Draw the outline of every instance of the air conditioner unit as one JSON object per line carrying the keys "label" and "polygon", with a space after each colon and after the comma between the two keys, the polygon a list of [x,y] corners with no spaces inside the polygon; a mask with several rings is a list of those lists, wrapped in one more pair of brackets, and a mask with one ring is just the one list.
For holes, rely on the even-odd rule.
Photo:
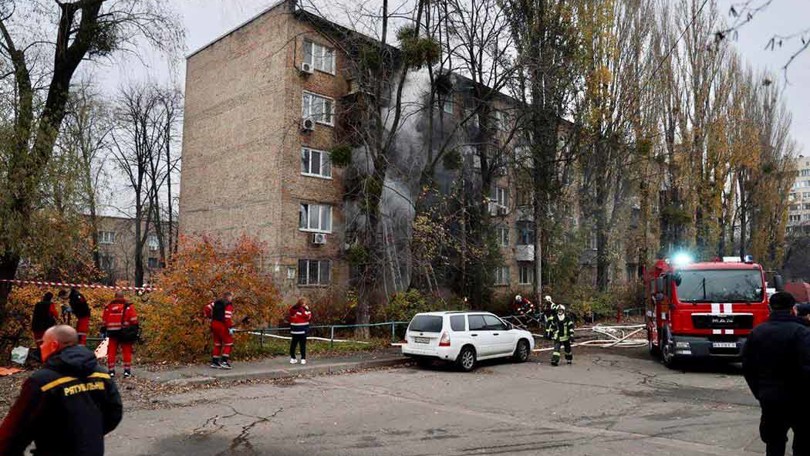
{"label": "air conditioner unit", "polygon": [[300,66],[300,72],[303,74],[313,74],[314,71],[311,63],[306,62],[302,62]]}
{"label": "air conditioner unit", "polygon": [[497,214],[500,216],[504,216],[508,214],[508,209],[506,206],[502,205],[498,205],[497,210]]}
{"label": "air conditioner unit", "polygon": [[309,117],[305,118],[303,118],[301,122],[301,129],[304,131],[313,131],[315,127],[315,122],[313,118]]}
{"label": "air conditioner unit", "polygon": [[316,245],[322,245],[326,244],[327,237],[326,234],[322,233],[314,233],[312,239],[312,243]]}

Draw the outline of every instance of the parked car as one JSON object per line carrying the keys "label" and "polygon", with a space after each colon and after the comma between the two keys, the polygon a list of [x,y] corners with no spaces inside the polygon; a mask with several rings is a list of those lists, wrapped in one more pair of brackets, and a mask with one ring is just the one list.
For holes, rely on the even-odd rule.
{"label": "parked car", "polygon": [[529,357],[534,347],[534,337],[527,331],[516,328],[493,314],[486,312],[464,312],[449,311],[416,314],[409,324],[402,349],[403,355],[414,358],[421,366],[436,360],[454,362],[461,370],[470,371],[474,369],[478,361],[487,359],[511,357],[515,362],[525,362]]}

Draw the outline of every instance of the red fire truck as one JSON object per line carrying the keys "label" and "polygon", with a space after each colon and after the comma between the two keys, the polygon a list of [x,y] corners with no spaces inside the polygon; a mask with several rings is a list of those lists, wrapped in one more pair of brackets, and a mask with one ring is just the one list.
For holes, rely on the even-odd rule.
{"label": "red fire truck", "polygon": [[[742,260],[731,261],[727,258],[709,262],[690,262],[681,255],[676,261],[658,260],[653,267],[645,272],[646,322],[649,348],[651,353],[660,356],[664,364],[671,367],[680,360],[699,358],[712,358],[731,361],[739,360],[747,336],[755,326],[767,320],[769,316],[766,276],[761,265],[754,263],[750,256]],[[774,281],[779,284],[778,276]]]}

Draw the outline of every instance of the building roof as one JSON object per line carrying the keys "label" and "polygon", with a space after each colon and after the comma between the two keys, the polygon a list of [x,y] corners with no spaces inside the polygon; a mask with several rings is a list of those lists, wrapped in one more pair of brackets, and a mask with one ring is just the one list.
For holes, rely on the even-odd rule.
{"label": "building roof", "polygon": [[[337,32],[344,37],[350,36],[356,38],[372,43],[380,43],[377,39],[336,23],[298,6],[297,0],[280,0],[231,29],[225,32],[206,44],[187,55],[185,59],[188,59],[248,25],[279,7],[290,7],[294,17],[299,20],[305,20],[317,26],[323,30]],[[390,44],[386,46],[392,50],[398,50],[398,48]]]}
{"label": "building roof", "polygon": [[186,56],[186,60],[190,58],[230,35],[248,25],[266,14],[279,7],[288,4],[289,0],[278,0],[277,2],[241,23],[215,38],[201,47],[193,51]]}

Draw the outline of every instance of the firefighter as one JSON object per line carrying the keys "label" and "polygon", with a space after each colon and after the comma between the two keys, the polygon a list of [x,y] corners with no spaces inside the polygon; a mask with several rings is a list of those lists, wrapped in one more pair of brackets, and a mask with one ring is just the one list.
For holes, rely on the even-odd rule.
{"label": "firefighter", "polygon": [[574,341],[574,324],[572,319],[566,312],[565,305],[556,305],[556,315],[551,324],[552,332],[551,338],[554,342],[554,349],[551,362],[552,366],[558,366],[560,359],[560,349],[564,346],[566,363],[570,365],[573,358],[571,345]]}
{"label": "firefighter", "polygon": [[103,336],[108,338],[108,352],[107,356],[109,372],[113,378],[116,374],[115,370],[118,347],[121,347],[125,379],[131,377],[131,370],[133,346],[138,337],[132,333],[133,329],[137,330],[138,324],[138,317],[134,307],[124,296],[123,292],[117,291],[114,298],[105,308],[103,314],[103,326],[101,330]]}
{"label": "firefighter", "polygon": [[545,305],[544,306],[544,316],[545,338],[551,341],[553,330],[553,320],[556,314],[557,309],[558,305],[554,303],[550,295],[546,295],[544,298]]}
{"label": "firefighter", "polygon": [[76,328],[78,335],[80,345],[86,345],[87,336],[89,328],[91,313],[89,306],[85,297],[73,286],[69,293],[61,289],[58,295],[61,300],[67,299],[69,307],[71,313],[77,317]]}
{"label": "firefighter", "polygon": [[296,345],[300,346],[300,351],[301,357],[300,362],[302,365],[307,363],[306,356],[306,349],[307,335],[312,315],[308,305],[309,301],[303,297],[297,301],[295,305],[291,307],[288,313],[288,319],[290,323],[291,342],[290,349],[290,363],[295,364],[298,362],[296,358]]}
{"label": "firefighter", "polygon": [[515,314],[520,315],[525,315],[530,313],[534,310],[534,305],[531,301],[524,297],[518,294],[515,298],[513,305],[513,310]]}
{"label": "firefighter", "polygon": [[35,454],[39,456],[102,456],[104,452],[104,435],[116,428],[122,417],[122,402],[115,384],[103,368],[99,366],[94,353],[82,346],[78,346],[78,338],[74,329],[67,324],[51,327],[45,332],[41,349],[44,367],[33,374],[24,383],[19,396],[0,427],[0,454],[4,456],[23,456],[28,445],[33,441],[36,447]]}
{"label": "firefighter", "polygon": [[32,317],[31,327],[37,347],[41,347],[45,331],[56,324],[59,314],[53,301],[53,293],[47,291],[43,296],[42,300],[35,305]]}
{"label": "firefighter", "polygon": [[233,344],[233,304],[232,306],[233,295],[230,291],[226,291],[221,298],[208,304],[205,308],[205,316],[211,320],[211,329],[213,341],[213,350],[211,367],[221,369],[232,369],[229,359]]}
{"label": "firefighter", "polygon": [[768,321],[757,326],[748,337],[743,349],[743,374],[750,389],[761,406],[760,437],[766,445],[766,455],[772,456],[785,454],[788,430],[793,428],[793,455],[810,455],[810,416],[807,412],[810,405],[806,390],[810,382],[810,331],[805,320],[794,315],[795,298],[790,293],[778,292],[770,297],[771,316]]}

